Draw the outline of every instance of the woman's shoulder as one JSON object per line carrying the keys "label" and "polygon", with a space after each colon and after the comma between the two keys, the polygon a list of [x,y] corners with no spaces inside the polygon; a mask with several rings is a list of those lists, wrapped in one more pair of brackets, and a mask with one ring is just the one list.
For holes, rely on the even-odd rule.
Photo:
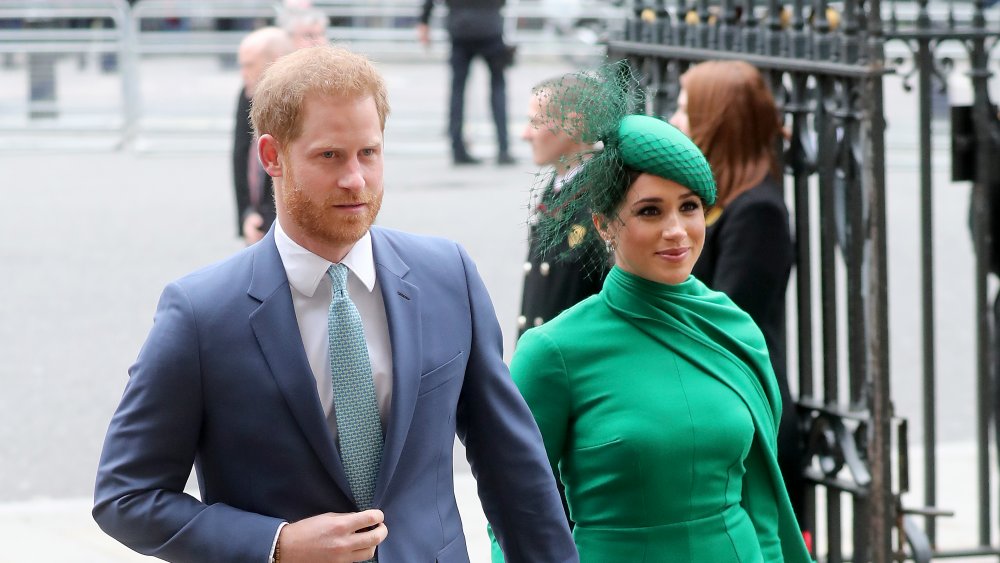
{"label": "woman's shoulder", "polygon": [[783,210],[787,213],[787,206],[784,199],[783,187],[781,183],[768,175],[758,184],[735,197],[726,207],[726,212],[733,213],[740,210],[758,208],[777,208]]}
{"label": "woman's shoulder", "polygon": [[[740,194],[726,206],[711,230],[713,234],[724,229],[728,233],[727,237],[758,236],[778,237],[790,240],[789,213],[780,185],[771,180],[767,180],[757,186]],[[776,244],[782,241],[776,240]]]}
{"label": "woman's shoulder", "polygon": [[586,330],[593,316],[601,314],[604,307],[599,293],[585,298],[562,312],[547,322],[531,330],[543,333],[554,339],[563,339],[567,334],[571,335]]}
{"label": "woman's shoulder", "polygon": [[691,280],[696,284],[697,291],[692,291],[692,297],[705,306],[697,307],[692,304],[690,307],[706,320],[721,327],[723,331],[731,337],[736,339],[753,348],[766,348],[765,340],[761,331],[750,315],[741,308],[725,293],[711,289],[700,280],[692,276]]}
{"label": "woman's shoulder", "polygon": [[586,339],[592,338],[595,330],[599,330],[601,317],[606,315],[607,309],[598,293],[588,297],[562,312],[552,319],[539,326],[529,329],[518,342],[518,350],[523,345],[553,347],[561,349],[571,349],[574,344]]}

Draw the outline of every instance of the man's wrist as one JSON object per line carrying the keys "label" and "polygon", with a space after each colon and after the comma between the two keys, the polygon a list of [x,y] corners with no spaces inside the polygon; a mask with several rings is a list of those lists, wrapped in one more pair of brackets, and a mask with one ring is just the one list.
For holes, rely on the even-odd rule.
{"label": "man's wrist", "polygon": [[279,526],[275,534],[272,546],[271,555],[268,563],[280,563],[280,535],[281,531],[289,522],[282,522]]}

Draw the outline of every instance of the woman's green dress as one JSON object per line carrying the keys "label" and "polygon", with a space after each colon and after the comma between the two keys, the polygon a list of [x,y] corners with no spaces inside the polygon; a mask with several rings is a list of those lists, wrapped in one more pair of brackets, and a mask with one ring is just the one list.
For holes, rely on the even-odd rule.
{"label": "woman's green dress", "polygon": [[[512,375],[534,414],[542,434],[549,459],[564,484],[582,563],[641,562],[701,563],[810,561],[780,477],[775,457],[776,428],[782,406],[761,333],[748,316],[722,294],[710,290],[694,277],[678,285],[660,285],[614,267],[601,292],[520,338],[511,366]],[[494,560],[502,559],[494,548]]]}

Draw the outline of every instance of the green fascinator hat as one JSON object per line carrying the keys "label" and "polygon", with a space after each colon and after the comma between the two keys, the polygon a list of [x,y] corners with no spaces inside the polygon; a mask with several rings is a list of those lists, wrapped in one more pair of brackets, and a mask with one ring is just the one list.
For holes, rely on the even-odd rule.
{"label": "green fascinator hat", "polygon": [[710,205],[714,204],[716,197],[716,188],[714,178],[708,162],[698,147],[682,132],[665,121],[645,115],[628,115],[622,119],[616,133],[619,153],[624,165],[637,171],[649,173],[678,183],[690,189]]}
{"label": "green fascinator hat", "polygon": [[[584,72],[566,75],[560,80],[546,84],[543,91],[535,91],[545,102],[545,120],[554,131],[564,133],[581,143],[596,143],[593,150],[572,157],[565,162],[572,169],[554,197],[550,195],[544,211],[535,218],[538,238],[545,250],[555,249],[569,239],[571,247],[579,248],[579,241],[572,238],[579,231],[580,217],[596,213],[609,217],[616,213],[637,173],[649,173],[675,182],[690,189],[709,205],[715,204],[716,186],[710,166],[699,148],[682,132],[662,119],[642,114],[645,96],[639,81],[626,61],[617,61]],[[535,183],[536,197],[553,184],[555,171],[538,178]],[[586,243],[604,245],[594,229],[587,229]]]}

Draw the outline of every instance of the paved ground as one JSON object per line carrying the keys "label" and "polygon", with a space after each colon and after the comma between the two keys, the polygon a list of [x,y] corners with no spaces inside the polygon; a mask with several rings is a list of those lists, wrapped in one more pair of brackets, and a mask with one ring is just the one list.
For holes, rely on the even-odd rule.
{"label": "paved ground", "polygon": [[[103,433],[125,383],[126,371],[146,334],[160,289],[167,281],[237,250],[226,152],[229,117],[239,80],[233,71],[221,71],[214,60],[183,62],[165,60],[151,63],[143,74],[144,116],[134,144],[127,151],[105,151],[116,142],[109,136],[78,133],[0,135],[6,217],[0,228],[0,296],[0,484],[0,563],[126,561],[138,558],[98,532],[89,517],[89,499]],[[446,236],[463,242],[477,262],[496,305],[498,317],[510,345],[520,292],[520,266],[525,248],[525,195],[535,176],[525,147],[514,141],[519,166],[454,169],[448,163],[444,138],[444,67],[437,60],[383,63],[394,108],[387,132],[386,197],[380,224]],[[971,250],[966,232],[967,186],[947,183],[947,160],[940,152],[935,158],[942,181],[935,195],[939,289],[939,436],[947,445],[939,454],[940,504],[959,511],[955,519],[941,523],[941,545],[967,546],[975,542],[973,424]],[[918,328],[917,202],[912,99],[900,93],[897,84],[889,87],[890,265],[893,382],[897,412],[919,427]],[[61,93],[88,107],[113,106],[120,84],[87,68],[61,66]],[[566,63],[550,60],[523,63],[510,73],[511,130],[516,140],[531,84],[569,69]],[[486,106],[485,72],[479,67],[469,90],[470,135],[475,153],[488,158],[495,153]],[[475,561],[487,561],[481,514],[467,466],[456,462],[457,487]],[[17,98],[20,85],[0,70],[0,101]],[[114,112],[102,118],[114,126]]]}

